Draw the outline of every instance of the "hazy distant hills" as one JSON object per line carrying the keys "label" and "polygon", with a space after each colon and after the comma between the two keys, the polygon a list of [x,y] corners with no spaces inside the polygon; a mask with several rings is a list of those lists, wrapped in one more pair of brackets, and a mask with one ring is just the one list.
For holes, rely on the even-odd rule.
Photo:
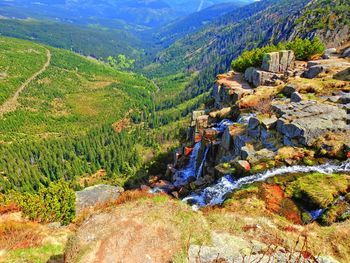
{"label": "hazy distant hills", "polygon": [[0,0],[0,15],[7,17],[24,18],[30,17],[40,19],[54,19],[59,21],[81,23],[93,23],[106,24],[106,20],[109,25],[114,19],[114,23],[125,23],[135,25],[154,27],[164,24],[178,17],[202,10],[212,5],[224,2],[230,2],[249,3],[253,0],[214,0],[210,1],[204,0],[195,0],[191,1],[179,0],[104,0],[97,1],[89,0],[41,0],[37,1],[31,0]]}

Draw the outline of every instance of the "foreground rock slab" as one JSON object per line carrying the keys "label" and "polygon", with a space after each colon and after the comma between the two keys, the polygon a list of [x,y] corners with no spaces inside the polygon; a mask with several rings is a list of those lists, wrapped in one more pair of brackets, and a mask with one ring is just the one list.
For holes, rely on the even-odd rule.
{"label": "foreground rock slab", "polygon": [[108,201],[117,199],[124,190],[122,187],[107,185],[99,184],[101,185],[97,185],[86,188],[84,190],[76,192],[76,211],[78,215],[83,209],[91,207],[94,206],[99,203],[103,203]]}

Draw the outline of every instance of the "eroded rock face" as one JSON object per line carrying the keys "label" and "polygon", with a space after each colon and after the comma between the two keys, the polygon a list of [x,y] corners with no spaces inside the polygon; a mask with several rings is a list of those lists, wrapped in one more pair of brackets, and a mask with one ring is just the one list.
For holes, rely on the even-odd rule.
{"label": "eroded rock face", "polygon": [[124,190],[122,187],[100,184],[102,185],[97,185],[86,188],[84,190],[76,192],[76,210],[78,215],[83,209],[88,208],[94,206],[99,203],[105,203],[105,202],[117,199]]}
{"label": "eroded rock face", "polygon": [[252,84],[253,86],[257,87],[263,85],[274,85],[276,81],[282,78],[282,76],[272,72],[269,72],[257,69],[253,67],[249,67],[245,72],[245,80]]}
{"label": "eroded rock face", "polygon": [[193,111],[192,113],[191,122],[191,126],[195,126],[196,124],[196,122],[197,118],[205,114],[205,111],[203,110],[199,110],[197,111]]}
{"label": "eroded rock face", "polygon": [[277,104],[273,105],[273,109],[277,114],[279,118],[276,123],[276,128],[284,137],[284,144],[289,145],[293,145],[293,141],[306,146],[311,146],[314,141],[322,135],[330,131],[335,132],[347,130],[346,121],[346,111],[335,106],[314,101],[302,101],[297,103],[293,102],[289,104]]}
{"label": "eroded rock face", "polygon": [[264,57],[262,65],[262,69],[269,72],[279,73],[283,73],[287,71],[288,70],[293,70],[295,66],[294,64],[295,60],[295,56],[293,51],[289,50],[281,50],[283,51],[267,53]]}
{"label": "eroded rock face", "polygon": [[243,80],[243,76],[238,73],[229,72],[228,74],[220,75],[217,80],[212,92],[212,96],[215,101],[215,108],[221,108],[228,107],[233,105],[239,100],[246,95],[250,94],[253,92],[251,88],[248,83]]}

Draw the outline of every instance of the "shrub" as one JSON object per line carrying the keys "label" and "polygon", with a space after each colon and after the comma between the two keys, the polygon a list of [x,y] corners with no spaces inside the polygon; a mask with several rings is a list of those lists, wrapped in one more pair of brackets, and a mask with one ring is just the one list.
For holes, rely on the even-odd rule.
{"label": "shrub", "polygon": [[239,57],[232,61],[231,65],[233,69],[240,72],[244,72],[248,67],[260,67],[262,63],[264,54],[280,50],[288,49],[294,51],[296,59],[301,60],[309,60],[313,56],[318,54],[320,55],[324,53],[325,47],[321,40],[317,37],[311,40],[297,38],[293,41],[289,42],[280,42],[277,46],[272,44],[259,48],[244,51]]}
{"label": "shrub", "polygon": [[269,45],[261,48],[257,48],[249,51],[247,50],[243,52],[241,56],[234,60],[231,65],[233,69],[240,72],[244,72],[248,67],[260,67],[265,53],[273,52],[278,50],[278,47],[274,45]]}
{"label": "shrub", "polygon": [[69,187],[67,183],[63,181],[60,181],[55,183],[50,183],[49,188],[41,188],[37,194],[27,193],[21,193],[14,191],[10,191],[8,195],[7,199],[12,201],[16,203],[20,208],[25,216],[26,216],[31,220],[36,220],[42,222],[59,222],[65,225],[69,223],[74,219],[75,213],[75,194],[73,190]]}
{"label": "shrub", "polygon": [[287,42],[285,45],[286,49],[289,49],[294,51],[296,59],[301,60],[307,60],[311,58],[312,56],[316,55],[320,55],[324,53],[325,49],[325,47],[321,40],[317,37],[311,40],[307,39],[302,39],[298,38],[291,42]]}

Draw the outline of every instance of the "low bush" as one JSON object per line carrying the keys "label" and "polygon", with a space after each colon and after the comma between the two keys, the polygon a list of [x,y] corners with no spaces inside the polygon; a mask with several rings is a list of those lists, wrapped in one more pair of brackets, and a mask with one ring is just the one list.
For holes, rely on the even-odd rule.
{"label": "low bush", "polygon": [[22,212],[26,216],[31,220],[35,220],[41,222],[59,222],[65,225],[70,223],[75,218],[75,193],[65,181],[61,181],[54,183],[50,183],[47,188],[41,188],[38,193],[21,193],[11,190],[8,194],[4,203],[12,202],[18,205]]}
{"label": "low bush", "polygon": [[282,50],[293,50],[295,54],[296,60],[309,60],[314,56],[318,54],[320,55],[324,53],[325,47],[321,40],[317,37],[311,40],[297,38],[293,41],[289,42],[281,42],[277,45],[269,45],[259,48],[244,51],[239,57],[232,61],[231,65],[233,69],[240,72],[244,72],[248,67],[260,67],[262,63],[264,55],[267,53]]}

